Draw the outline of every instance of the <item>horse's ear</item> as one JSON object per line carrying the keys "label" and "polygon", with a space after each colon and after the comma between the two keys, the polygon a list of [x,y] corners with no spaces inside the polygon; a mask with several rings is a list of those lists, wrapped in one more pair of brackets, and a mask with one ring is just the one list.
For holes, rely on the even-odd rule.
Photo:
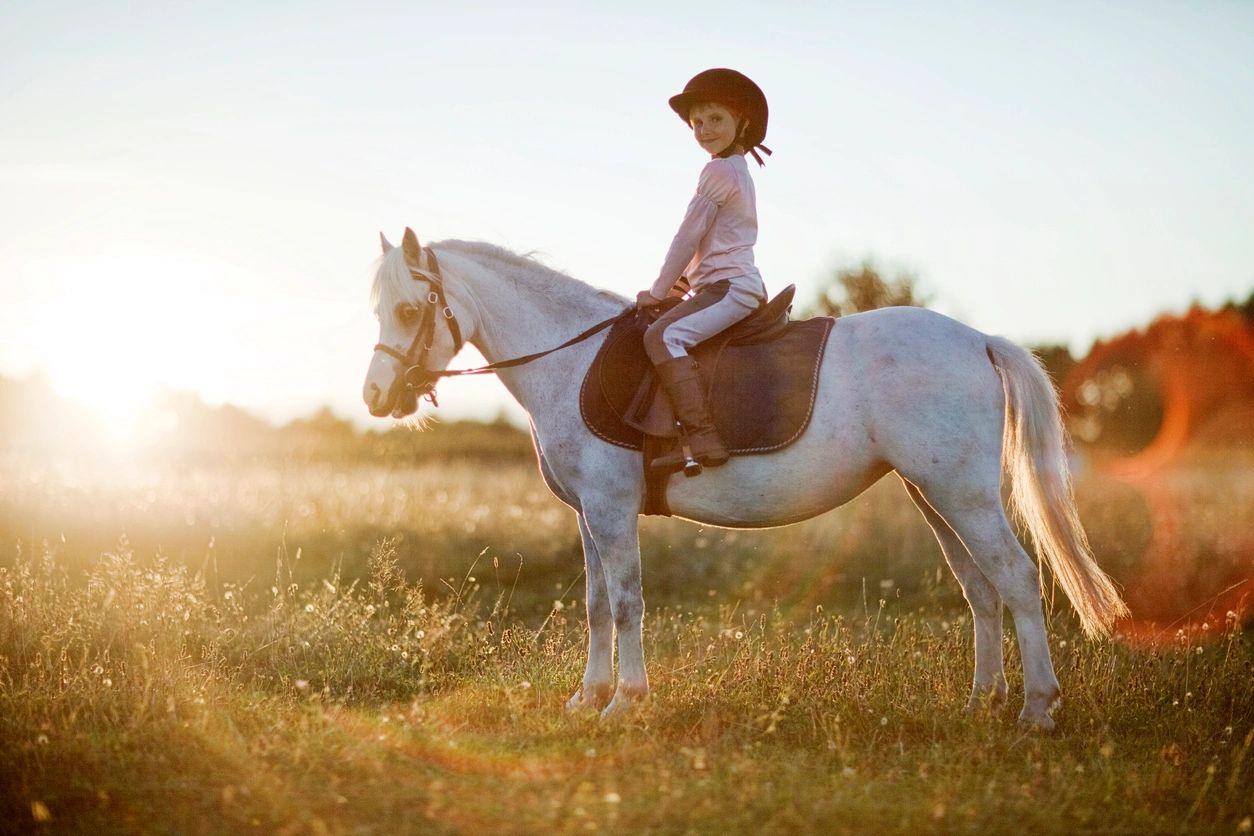
{"label": "horse's ear", "polygon": [[411,228],[406,227],[404,233],[402,241],[402,246],[406,261],[416,268],[420,267],[421,261],[421,248],[416,235]]}
{"label": "horse's ear", "polygon": [[385,255],[393,249],[393,245],[389,242],[384,233],[380,232],[380,236],[382,252]]}

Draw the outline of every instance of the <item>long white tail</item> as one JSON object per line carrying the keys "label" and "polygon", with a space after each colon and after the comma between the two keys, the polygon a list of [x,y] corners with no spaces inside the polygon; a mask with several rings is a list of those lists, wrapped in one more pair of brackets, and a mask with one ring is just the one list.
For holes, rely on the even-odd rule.
{"label": "long white tail", "polygon": [[1003,464],[1011,478],[1011,505],[1032,536],[1043,559],[1073,605],[1087,635],[1108,636],[1114,621],[1130,614],[1112,580],[1097,565],[1078,517],[1064,446],[1064,433],[1056,391],[1034,354],[1001,337],[988,338],[986,351],[1001,374],[1006,395],[1007,409],[1003,442]]}

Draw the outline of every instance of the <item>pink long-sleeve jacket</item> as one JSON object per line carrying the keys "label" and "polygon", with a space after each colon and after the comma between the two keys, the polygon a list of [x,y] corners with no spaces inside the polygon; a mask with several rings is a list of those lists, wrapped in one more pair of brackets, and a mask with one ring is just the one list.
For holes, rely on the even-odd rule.
{"label": "pink long-sleeve jacket", "polygon": [[723,278],[764,300],[766,295],[763,281],[754,263],[753,249],[757,236],[756,194],[744,156],[738,155],[711,159],[702,170],[696,190],[680,227],[672,242],[658,276],[650,289],[651,296],[664,299],[680,275],[686,275],[694,290]]}

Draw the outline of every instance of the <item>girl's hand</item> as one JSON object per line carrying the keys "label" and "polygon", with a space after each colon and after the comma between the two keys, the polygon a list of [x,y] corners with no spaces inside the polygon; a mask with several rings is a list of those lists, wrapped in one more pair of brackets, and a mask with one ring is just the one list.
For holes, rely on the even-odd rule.
{"label": "girl's hand", "polygon": [[653,296],[648,289],[638,293],[636,300],[636,306],[641,309],[652,307],[662,304],[662,301]]}

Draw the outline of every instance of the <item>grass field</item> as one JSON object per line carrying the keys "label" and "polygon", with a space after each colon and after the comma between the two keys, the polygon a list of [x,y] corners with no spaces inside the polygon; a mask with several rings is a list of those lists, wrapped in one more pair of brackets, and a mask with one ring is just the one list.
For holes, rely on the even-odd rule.
{"label": "grass field", "polygon": [[650,519],[642,526],[652,696],[628,718],[609,724],[561,710],[583,671],[582,573],[573,518],[526,466],[207,468],[181,473],[155,466],[84,467],[5,459],[0,492],[0,727],[0,823],[11,832],[298,833],[483,832],[1250,832],[1254,812],[1254,647],[1242,621],[1254,523],[1254,478],[1249,462],[1229,458],[1192,462],[1151,485],[1091,477],[1080,482],[1082,512],[1100,559],[1123,583],[1142,625],[1135,644],[1084,640],[1063,602],[1052,611],[1053,649],[1064,696],[1056,734],[1024,734],[1014,723],[1020,684],[1012,630],[1005,636],[1013,705],[1003,712],[963,715],[972,664],[970,617],[928,531],[899,488],[887,480],[854,503],[813,522],[774,532],[728,532]]}

